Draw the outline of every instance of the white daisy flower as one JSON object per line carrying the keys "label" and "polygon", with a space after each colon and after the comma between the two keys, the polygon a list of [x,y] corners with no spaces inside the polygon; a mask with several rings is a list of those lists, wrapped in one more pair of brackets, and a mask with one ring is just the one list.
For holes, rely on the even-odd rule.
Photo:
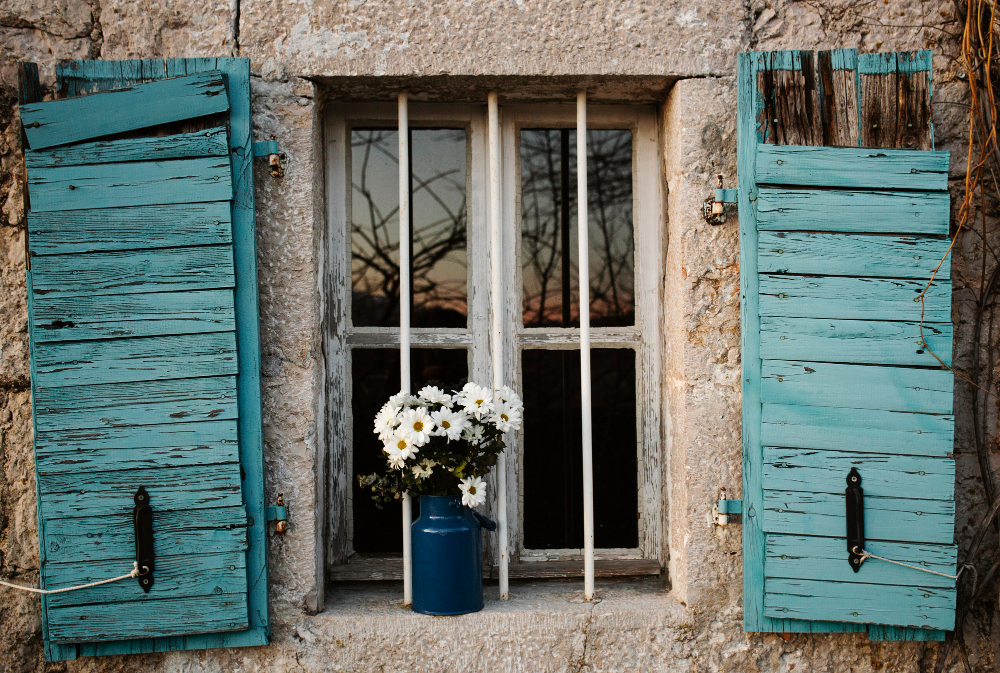
{"label": "white daisy flower", "polygon": [[417,398],[408,393],[402,391],[389,398],[387,404],[393,406],[401,408],[405,407],[412,406],[417,402]]}
{"label": "white daisy flower", "polygon": [[491,411],[492,396],[489,390],[483,387],[470,382],[465,385],[462,390],[456,397],[456,401],[461,404],[466,412],[480,419]]}
{"label": "white daisy flower", "polygon": [[462,411],[454,411],[446,407],[430,413],[436,429],[435,434],[439,436],[446,436],[448,441],[460,439],[464,430],[470,425],[468,416]]}
{"label": "white daisy flower", "polygon": [[412,472],[417,479],[425,479],[431,476],[433,467],[436,463],[425,459],[418,465],[412,467]]}
{"label": "white daisy flower", "polygon": [[461,480],[460,487],[462,494],[462,504],[471,507],[477,507],[485,502],[486,483],[479,476],[473,476]]}
{"label": "white daisy flower", "polygon": [[520,427],[522,415],[520,410],[507,402],[501,402],[495,408],[490,417],[490,421],[497,427],[500,432],[507,432],[511,430],[516,430]]}
{"label": "white daisy flower", "polygon": [[519,410],[523,410],[523,402],[515,391],[508,386],[505,385],[498,390],[496,396],[498,401],[504,402],[508,404],[513,408]]}
{"label": "white daisy flower", "polygon": [[452,401],[452,397],[441,389],[434,386],[426,386],[418,392],[418,397],[425,402],[432,404],[439,404],[450,405]]}
{"label": "white daisy flower", "polygon": [[378,435],[380,440],[385,442],[394,430],[399,424],[399,407],[386,404],[380,410],[375,418],[374,425],[374,432]]}
{"label": "white daisy flower", "polygon": [[433,428],[433,422],[425,407],[415,407],[407,409],[402,413],[398,432],[408,439],[410,443],[417,447],[422,446],[429,441]]}
{"label": "white daisy flower", "polygon": [[471,425],[465,429],[461,438],[473,444],[478,444],[483,439],[484,433],[484,428],[480,425]]}
{"label": "white daisy flower", "polygon": [[402,433],[398,431],[393,433],[385,443],[384,447],[384,451],[389,458],[390,466],[396,469],[401,469],[405,460],[412,458],[418,451],[417,447]]}

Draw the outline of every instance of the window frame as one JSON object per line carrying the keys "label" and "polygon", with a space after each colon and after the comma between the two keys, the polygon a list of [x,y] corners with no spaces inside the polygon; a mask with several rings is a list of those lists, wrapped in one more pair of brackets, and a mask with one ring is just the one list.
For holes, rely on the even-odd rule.
{"label": "window frame", "polygon": [[[325,540],[318,541],[325,552],[327,570],[346,561],[353,551],[352,401],[351,355],[354,348],[385,348],[399,345],[399,327],[354,327],[351,321],[351,130],[356,127],[395,127],[398,120],[395,102],[328,102],[324,111],[325,186],[327,229],[320,261],[322,331],[326,373],[323,410],[328,457],[316,468],[325,511]],[[653,559],[666,563],[661,472],[665,414],[660,404],[662,360],[660,337],[662,285],[659,281],[665,261],[664,185],[656,110],[652,104],[589,105],[589,128],[630,128],[633,133],[633,185],[635,240],[635,326],[592,328],[592,347],[623,347],[636,349],[639,545],[635,549],[597,549],[597,559]],[[468,322],[465,328],[411,328],[412,348],[466,348],[469,353],[469,375],[480,381],[492,381],[492,357],[490,345],[490,261],[487,110],[485,105],[410,101],[409,109],[410,128],[461,127],[467,129]],[[520,128],[575,127],[575,105],[559,103],[506,103],[500,107],[501,170],[503,378],[520,386],[520,347],[571,349],[579,346],[579,328],[523,328],[520,250]],[[507,451],[508,519],[511,562],[582,559],[582,550],[524,550],[521,470],[522,431],[513,435]],[[484,537],[486,557],[495,565],[500,559],[496,536]],[[487,499],[487,515],[496,517],[496,498]],[[498,480],[495,469],[487,478],[491,489],[496,489]]]}

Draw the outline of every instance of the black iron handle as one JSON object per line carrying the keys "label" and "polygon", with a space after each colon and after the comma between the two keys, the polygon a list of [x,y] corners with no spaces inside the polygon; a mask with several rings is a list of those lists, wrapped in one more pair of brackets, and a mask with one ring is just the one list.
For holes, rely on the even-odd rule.
{"label": "black iron handle", "polygon": [[137,580],[144,592],[148,593],[153,585],[154,558],[152,509],[149,503],[149,495],[143,486],[140,486],[134,497],[135,506],[133,510],[134,534],[136,549],[136,561],[139,573]]}
{"label": "black iron handle", "polygon": [[847,477],[847,486],[845,494],[846,504],[846,536],[849,564],[855,573],[859,571],[864,559],[862,553],[865,546],[863,493],[861,485],[862,479],[857,469],[852,467]]}
{"label": "black iron handle", "polygon": [[497,523],[481,514],[475,510],[470,508],[470,509],[482,527],[492,532],[497,530]]}

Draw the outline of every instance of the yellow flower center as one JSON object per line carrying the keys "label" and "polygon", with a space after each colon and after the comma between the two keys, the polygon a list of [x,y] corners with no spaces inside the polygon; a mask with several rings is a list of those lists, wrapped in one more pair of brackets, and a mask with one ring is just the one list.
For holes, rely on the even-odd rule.
{"label": "yellow flower center", "polygon": [[474,495],[476,494],[476,490],[475,486],[470,486],[468,490],[468,493],[472,495]]}
{"label": "yellow flower center", "polygon": [[407,444],[405,440],[404,439],[400,439],[397,444],[397,447],[401,450],[406,448]]}
{"label": "yellow flower center", "polygon": [[481,405],[484,401],[484,399],[478,399],[474,402],[478,405]]}
{"label": "yellow flower center", "polygon": [[447,420],[443,420],[445,421],[442,421],[442,427],[446,429],[450,428],[452,426],[451,425]]}
{"label": "yellow flower center", "polygon": [[423,429],[423,423],[419,421],[416,421],[413,425],[414,430],[420,433]]}
{"label": "yellow flower center", "polygon": [[505,414],[501,414],[501,418],[505,421],[508,421],[509,419],[507,415]]}

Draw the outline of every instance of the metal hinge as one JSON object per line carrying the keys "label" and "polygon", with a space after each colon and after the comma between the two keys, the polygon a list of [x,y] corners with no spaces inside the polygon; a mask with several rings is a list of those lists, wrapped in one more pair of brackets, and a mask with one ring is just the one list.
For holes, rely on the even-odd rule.
{"label": "metal hinge", "polygon": [[729,515],[738,514],[742,514],[742,499],[726,499],[726,488],[720,490],[720,497],[717,503],[713,505],[713,518],[718,525],[728,525],[729,521]]}
{"label": "metal hinge", "polygon": [[273,135],[270,140],[253,143],[253,153],[255,157],[267,157],[269,165],[270,171],[273,177],[282,177],[284,173],[281,163],[281,158],[279,154],[279,147]]}
{"label": "metal hinge", "polygon": [[269,523],[272,521],[276,523],[276,532],[280,533],[284,533],[286,529],[286,508],[284,504],[283,494],[279,493],[277,499],[276,506],[266,506],[266,519]]}

